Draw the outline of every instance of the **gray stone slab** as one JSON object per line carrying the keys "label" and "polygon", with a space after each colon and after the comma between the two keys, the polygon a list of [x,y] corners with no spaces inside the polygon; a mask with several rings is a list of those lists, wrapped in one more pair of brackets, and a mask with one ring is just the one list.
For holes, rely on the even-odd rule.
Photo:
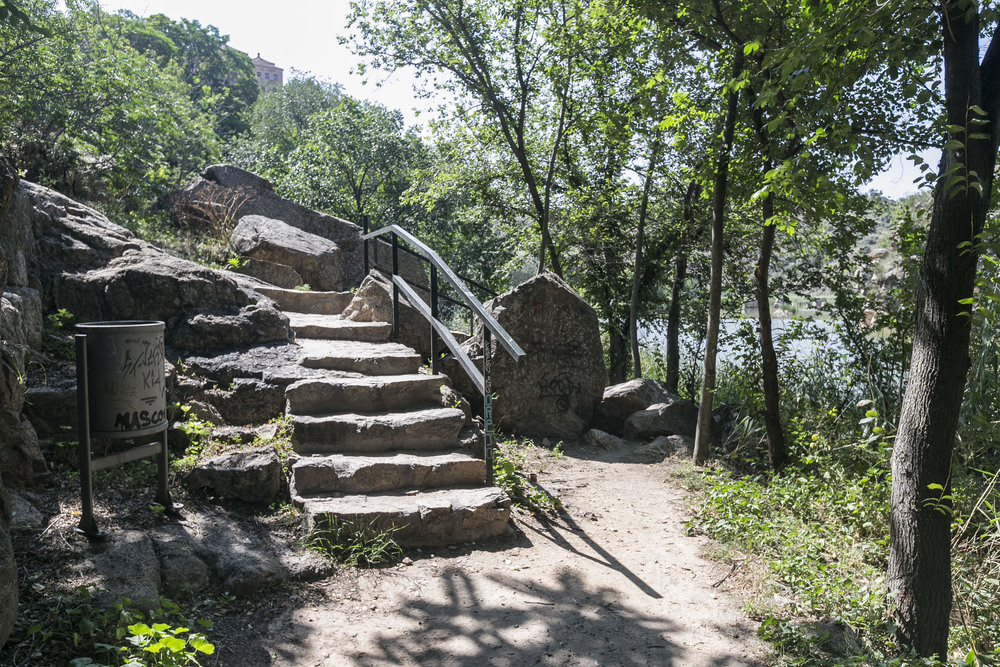
{"label": "gray stone slab", "polygon": [[388,340],[392,330],[392,325],[385,322],[358,322],[347,320],[335,315],[288,312],[289,324],[298,339],[319,339],[352,341],[383,342]]}
{"label": "gray stone slab", "polygon": [[274,287],[261,286],[254,290],[274,301],[282,311],[302,313],[333,314],[340,314],[353,298],[354,294],[348,291],[343,292],[331,291],[312,291],[289,289]]}
{"label": "gray stone slab", "polygon": [[400,410],[441,404],[441,387],[450,385],[450,380],[444,375],[408,374],[404,375],[372,376],[356,378],[332,378],[303,380],[288,386],[285,393],[287,412],[291,414],[327,414],[337,412],[368,412]]}
{"label": "gray stone slab", "polygon": [[463,451],[453,451],[446,453],[396,453],[377,455],[335,455],[300,458],[292,467],[293,494],[303,498],[310,495],[335,493],[362,494],[409,488],[436,488],[481,485],[485,483],[485,463]]}
{"label": "gray stone slab", "polygon": [[297,342],[301,350],[299,363],[306,368],[335,370],[380,375],[397,375],[414,373],[421,367],[422,359],[413,349],[394,343],[371,343],[347,341],[303,339]]}
{"label": "gray stone slab", "polygon": [[366,415],[352,413],[323,416],[292,416],[293,432],[292,441],[296,452],[305,453],[382,452],[394,450],[449,449],[456,445],[458,434],[464,423],[464,415],[461,410],[448,408],[433,408],[413,411]]}
{"label": "gray stone slab", "polygon": [[456,489],[414,493],[397,493],[308,500],[303,503],[304,524],[307,531],[321,531],[334,520],[341,522],[348,521],[365,526],[372,525],[381,530],[396,529],[393,535],[398,544],[412,546],[450,544],[477,540],[502,534],[507,529],[510,512],[510,501],[504,492],[494,487],[472,489]]}

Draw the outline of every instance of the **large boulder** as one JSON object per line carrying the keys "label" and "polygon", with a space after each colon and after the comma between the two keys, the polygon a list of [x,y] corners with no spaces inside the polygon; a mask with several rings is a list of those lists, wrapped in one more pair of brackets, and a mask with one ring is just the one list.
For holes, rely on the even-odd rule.
{"label": "large boulder", "polygon": [[[20,451],[20,413],[23,402],[23,387],[19,381],[24,372],[23,357],[24,352],[7,337],[12,334],[26,337],[19,327],[12,327],[7,313],[15,308],[7,298],[0,298],[0,378],[0,458],[5,458],[9,452]],[[4,646],[16,619],[18,606],[17,570],[10,538],[11,514],[10,498],[4,485],[2,467],[0,467],[0,649]],[[0,293],[8,283],[8,253],[12,243],[4,240],[4,233],[9,231],[6,221],[6,212],[11,203],[18,180],[15,168],[4,156],[0,155]]]}
{"label": "large boulder", "polygon": [[299,273],[289,266],[269,261],[248,258],[243,260],[236,270],[241,274],[258,279],[269,285],[291,290],[307,283]]}
{"label": "large boulder", "polygon": [[240,500],[248,503],[269,504],[278,501],[284,480],[281,463],[273,447],[268,446],[249,451],[228,453],[213,457],[201,463],[189,473],[186,483],[191,490],[210,488],[217,497]]}
{"label": "large boulder", "polygon": [[177,348],[225,347],[289,339],[287,320],[270,301],[253,291],[246,278],[210,269],[171,256],[110,221],[100,213],[44,187],[21,181],[11,196],[7,210],[0,218],[0,246],[6,257],[7,285],[37,289],[47,310],[67,309],[78,321],[155,319],[167,322],[166,342]]}
{"label": "large boulder", "polygon": [[140,240],[128,230],[112,223],[101,213],[47,188],[21,180],[4,215],[0,217],[0,246],[7,254],[7,285],[31,287],[40,291],[47,309],[52,307],[52,285],[55,278],[65,272],[80,272],[101,267],[128,250],[161,253],[151,245]]}
{"label": "large boulder", "polygon": [[[312,210],[277,195],[268,181],[252,173],[231,165],[213,165],[206,168],[196,180],[165,198],[161,204],[169,208],[176,220],[184,223],[210,227],[218,233],[226,230],[245,216],[254,215],[275,219],[303,231],[334,242],[342,253],[343,283],[345,288],[358,287],[365,277],[362,229],[349,221]],[[398,253],[398,267],[400,274],[413,284],[426,288],[428,281],[422,261],[403,250]],[[391,274],[391,243],[386,235],[368,245],[370,266]],[[267,280],[264,273],[272,267],[257,267],[261,272],[253,274]],[[270,275],[280,277],[280,272],[271,270]]]}
{"label": "large boulder", "polygon": [[[494,424],[504,431],[531,436],[576,439],[587,430],[604,391],[606,374],[598,320],[595,311],[562,280],[554,274],[545,272],[488,302],[486,308],[527,355],[516,363],[494,339],[490,352],[492,361],[492,388],[496,395],[493,405]],[[473,358],[483,358],[483,336],[481,328],[465,345]],[[458,368],[448,367],[449,373],[457,387],[462,387]]]}
{"label": "large boulder", "polygon": [[277,195],[268,181],[254,174],[230,165],[213,165],[206,168],[196,180],[170,196],[167,204],[175,218],[190,223],[218,227],[218,215],[235,222],[250,214],[278,220],[293,227],[336,243],[342,252],[344,272],[344,284],[349,287],[359,285],[364,278],[361,227],[345,220],[312,210]]}
{"label": "large boulder", "polygon": [[[346,319],[361,322],[393,322],[393,286],[389,277],[373,269],[362,283],[356,295],[344,310],[342,316]],[[412,348],[425,358],[430,356],[430,324],[416,309],[412,307],[404,296],[400,295],[399,304],[400,321],[398,327],[399,343]]]}
{"label": "large boulder", "polygon": [[[621,435],[624,431],[626,421],[630,416],[648,409],[653,405],[664,404],[670,406],[669,413],[684,415],[679,419],[689,419],[692,413],[696,416],[698,407],[692,402],[681,398],[667,388],[665,384],[659,381],[645,378],[638,378],[627,382],[607,387],[597,410],[597,426],[609,432]],[[688,435],[686,426],[681,434]],[[665,433],[656,433],[656,435],[665,435]]]}
{"label": "large boulder", "polygon": [[101,268],[85,272],[63,273],[55,278],[52,289],[55,305],[73,313],[78,321],[142,320],[162,320],[166,323],[165,342],[168,346],[181,349],[228,347],[289,340],[288,320],[270,300],[240,285],[232,276],[159,252],[129,250]]}
{"label": "large boulder", "polygon": [[638,456],[660,461],[671,456],[686,458],[693,456],[694,446],[694,439],[690,437],[681,435],[658,436],[649,443],[637,447],[634,453]]}
{"label": "large boulder", "polygon": [[230,238],[230,247],[239,257],[287,266],[294,270],[306,284],[317,290],[328,291],[340,291],[343,287],[343,269],[341,251],[335,243],[317,235],[309,233],[278,220],[258,215],[248,215],[241,218]]}
{"label": "large boulder", "polygon": [[47,469],[39,447],[36,432],[23,413],[28,361],[33,350],[37,350],[41,335],[40,307],[37,292],[28,288],[4,290],[0,296],[0,473],[10,482],[15,482],[19,485],[29,484]]}
{"label": "large boulder", "polygon": [[674,435],[694,437],[697,424],[698,407],[691,402],[682,399],[668,403],[658,403],[630,415],[625,421],[623,432],[624,436],[629,439],[643,439]]}

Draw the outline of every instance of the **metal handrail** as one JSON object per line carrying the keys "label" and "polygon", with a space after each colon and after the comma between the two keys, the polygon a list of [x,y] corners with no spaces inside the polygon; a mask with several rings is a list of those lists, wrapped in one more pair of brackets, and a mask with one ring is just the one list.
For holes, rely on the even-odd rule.
{"label": "metal handrail", "polygon": [[[467,284],[492,297],[498,296],[498,293],[465,275],[456,272],[455,275]],[[405,247],[401,246],[400,250],[421,261],[426,262],[430,262],[427,258],[416,252]],[[459,305],[464,305],[464,302],[460,302],[452,300],[443,295],[440,297]],[[420,285],[413,286],[428,293],[429,289]],[[384,239],[376,239],[382,241],[391,247],[391,242]],[[364,234],[367,234],[369,230],[366,225]],[[378,262],[376,250],[375,255],[375,261]],[[376,267],[381,266],[376,263]]]}
{"label": "metal handrail", "polygon": [[[403,240],[423,252],[426,257],[444,276],[486,328],[497,338],[499,343],[515,361],[523,357],[525,353],[468,289],[463,282],[435,251],[424,244],[398,225],[389,225],[377,230],[369,232],[361,237],[365,241],[383,234],[390,233]],[[398,274],[395,266],[393,276]],[[394,241],[394,255],[397,245]]]}
{"label": "metal handrail", "polygon": [[[459,364],[472,380],[483,397],[484,427],[484,456],[488,483],[493,484],[494,473],[491,365],[492,337],[496,337],[499,343],[516,362],[525,356],[525,352],[483,306],[454,271],[444,262],[438,254],[404,229],[392,224],[369,233],[367,219],[365,219],[363,239],[364,262],[366,273],[368,269],[368,239],[375,239],[376,248],[381,235],[390,233],[392,249],[393,313],[393,336],[398,341],[399,323],[399,298],[400,292],[431,325],[431,373],[438,374],[438,338],[444,341]],[[464,304],[483,325],[483,369],[481,373],[439,317],[438,308],[438,275],[439,271],[463,300]],[[399,239],[402,239],[422,253],[431,266],[429,307],[399,273],[398,261]]]}
{"label": "metal handrail", "polygon": [[409,284],[401,276],[393,276],[393,282],[400,288],[407,299],[430,323],[434,330],[442,339],[460,365],[470,377],[481,394],[485,394],[485,380],[483,374],[475,366],[468,354],[464,351],[449,329],[438,319],[433,317],[429,306],[420,298]]}

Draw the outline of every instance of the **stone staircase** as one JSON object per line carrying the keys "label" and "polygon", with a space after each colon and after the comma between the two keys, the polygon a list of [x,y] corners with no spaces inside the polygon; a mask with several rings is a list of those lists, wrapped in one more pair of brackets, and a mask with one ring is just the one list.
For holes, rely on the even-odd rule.
{"label": "stone staircase", "polygon": [[504,533],[509,519],[510,501],[501,490],[486,485],[485,464],[459,445],[459,433],[465,422],[463,410],[442,406],[441,387],[450,383],[446,376],[421,373],[421,357],[412,349],[388,341],[392,325],[379,322],[353,322],[338,315],[351,300],[351,293],[313,292],[266,288],[261,290],[287,314],[301,352],[300,365],[329,371],[323,378],[299,380],[286,389],[286,412],[292,419],[295,456],[291,472],[292,500],[302,509],[305,530],[322,530],[334,521],[397,529],[393,537],[402,545],[438,545],[468,542]]}

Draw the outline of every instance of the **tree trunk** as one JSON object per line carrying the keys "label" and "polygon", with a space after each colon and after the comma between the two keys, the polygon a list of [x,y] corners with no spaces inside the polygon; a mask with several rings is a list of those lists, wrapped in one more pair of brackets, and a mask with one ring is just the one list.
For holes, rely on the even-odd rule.
{"label": "tree trunk", "polygon": [[667,322],[666,343],[666,375],[665,382],[668,389],[676,394],[679,386],[679,338],[680,316],[680,299],[686,277],[687,267],[687,256],[682,252],[677,255],[675,260],[673,281]]}
{"label": "tree trunk", "polygon": [[608,335],[608,374],[609,386],[625,382],[626,372],[628,366],[627,345],[624,333],[626,323],[621,315],[621,309],[614,299],[613,287],[615,278],[614,271],[614,255],[611,243],[606,240],[603,242],[603,257],[604,282],[603,289],[605,305],[603,309],[607,314],[606,318]]}
{"label": "tree trunk", "polygon": [[[706,338],[706,350],[693,458],[695,465],[702,465],[707,460],[712,436],[712,412],[715,384],[718,335],[720,325],[723,258],[723,239],[728,171],[735,127],[738,103],[738,91],[734,86],[730,86],[727,94],[723,133],[716,170],[713,197],[710,285],[709,290],[709,308]],[[731,79],[735,80],[741,72],[743,63],[743,48],[735,48]]]}
{"label": "tree trunk", "polygon": [[666,343],[666,385],[673,393],[678,393],[679,381],[679,357],[680,300],[686,279],[687,267],[687,257],[684,253],[687,244],[688,232],[693,227],[694,213],[694,199],[700,195],[701,187],[697,182],[692,180],[689,184],[684,198],[682,215],[683,229],[680,246],[682,250],[678,254],[675,260],[673,281],[667,322]]}
{"label": "tree trunk", "polygon": [[642,271],[645,228],[648,212],[648,207],[654,172],[660,148],[660,143],[658,135],[653,142],[643,189],[637,226],[636,245],[631,294],[629,317],[629,335],[632,358],[632,370],[633,378],[641,378],[642,374],[637,325]]}
{"label": "tree trunk", "polygon": [[949,136],[964,148],[943,150],[940,172],[967,176],[967,182],[944,187],[947,178],[937,185],[932,218],[918,281],[916,315],[909,377],[892,458],[892,483],[887,588],[890,594],[890,616],[897,625],[895,638],[899,646],[913,648],[922,656],[946,656],[951,605],[950,538],[951,507],[950,496],[951,463],[959,412],[969,364],[970,306],[959,301],[972,298],[978,255],[974,245],[983,226],[991,194],[998,139],[997,111],[1000,82],[1000,45],[994,37],[980,67],[978,10],[963,0],[947,0],[943,13],[945,103],[948,125],[966,128]]}
{"label": "tree trunk", "polygon": [[780,392],[777,361],[773,343],[769,288],[768,281],[772,250],[774,245],[776,227],[767,221],[774,215],[774,195],[769,193],[762,203],[762,213],[765,224],[763,231],[759,259],[755,272],[762,368],[762,378],[764,397],[764,419],[768,445],[769,461],[773,470],[780,470],[787,464],[788,458],[787,449],[780,417]]}
{"label": "tree trunk", "polygon": [[609,366],[608,370],[609,376],[609,385],[619,384],[626,381],[626,376],[627,360],[625,339],[619,326],[622,323],[613,318],[609,318]]}

